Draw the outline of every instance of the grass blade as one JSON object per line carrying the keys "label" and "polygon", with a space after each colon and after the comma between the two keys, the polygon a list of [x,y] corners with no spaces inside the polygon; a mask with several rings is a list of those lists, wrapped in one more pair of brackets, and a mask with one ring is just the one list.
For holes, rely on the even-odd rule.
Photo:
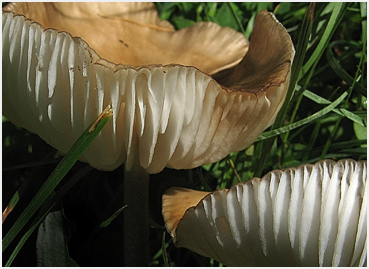
{"label": "grass blade", "polygon": [[260,141],[266,139],[274,137],[281,134],[297,128],[309,123],[317,119],[322,117],[328,113],[330,112],[343,101],[348,94],[345,91],[341,96],[332,103],[326,107],[312,115],[308,117],[288,125],[284,126],[280,128],[269,131],[264,133],[260,135],[256,141]]}
{"label": "grass blade", "polygon": [[314,64],[314,63],[320,59],[327,46],[329,41],[333,35],[335,30],[338,26],[347,8],[348,3],[333,2],[328,4],[326,8],[326,12],[330,12],[331,9],[333,9],[330,17],[324,32],[321,36],[319,43],[307,62],[302,68],[301,73],[299,79],[305,75],[308,71]]}
{"label": "grass blade", "polygon": [[21,230],[35,213],[42,205],[51,193],[60,182],[65,175],[78,160],[86,149],[107,123],[111,119],[112,115],[111,105],[109,105],[97,119],[96,121],[89,126],[73,145],[68,153],[64,157],[59,164],[34,197],[26,209],[22,213],[15,223],[11,228],[2,241],[3,253]]}
{"label": "grass blade", "polygon": [[124,205],[124,206],[120,208],[110,217],[102,222],[101,223],[99,226],[99,228],[104,228],[110,225],[111,222],[128,206],[126,205]]}
{"label": "grass blade", "polygon": [[[32,225],[31,226],[22,237],[15,248],[4,267],[8,267],[11,266],[12,263],[19,252],[27,240],[32,234],[34,231],[46,216],[47,214],[46,212],[41,218]],[[3,252],[4,250],[4,239],[3,241]],[[13,228],[15,226],[14,224]]]}
{"label": "grass blade", "polygon": [[[352,121],[357,123],[361,126],[366,126],[365,122],[361,117],[350,111],[346,109],[342,108],[338,109],[333,109],[332,111],[341,116],[344,116]],[[304,96],[317,103],[318,104],[324,105],[328,105],[332,103],[332,102],[310,91],[306,89],[305,89],[303,93]],[[296,91],[300,90],[300,86],[296,86]]]}
{"label": "grass blade", "polygon": [[2,223],[4,223],[4,222],[7,217],[12,211],[18,202],[20,198],[19,191],[16,191],[16,192],[12,198],[11,199],[8,205],[5,209],[2,214]]}
{"label": "grass blade", "polygon": [[237,15],[235,10],[234,9],[232,5],[232,3],[228,2],[227,3],[227,4],[232,13],[233,16],[237,23],[239,28],[242,33],[245,33],[245,30],[238,15]]}
{"label": "grass blade", "polygon": [[361,94],[365,96],[366,94],[366,88],[362,85],[359,83],[354,83],[356,82],[354,78],[343,68],[339,62],[335,57],[333,53],[333,48],[336,46],[341,45],[350,46],[351,44],[347,42],[337,41],[330,43],[327,53],[327,60],[330,65],[331,65],[332,69],[340,78],[351,86],[353,85],[354,89],[358,91]]}
{"label": "grass blade", "polygon": [[[272,125],[271,129],[277,129],[283,125],[284,119],[288,109],[291,98],[293,95],[299,76],[302,67],[306,52],[309,41],[311,31],[313,22],[315,3],[311,3],[305,15],[304,19],[302,23],[301,30],[298,40],[296,51],[296,55],[291,69],[291,76],[290,83],[286,98],[284,103],[281,109],[278,114],[274,124]],[[265,163],[267,154],[270,150],[274,142],[274,136],[265,141],[263,146],[262,153],[255,169],[254,177],[260,177]]]}
{"label": "grass blade", "polygon": [[164,263],[164,264],[166,267],[170,267],[168,255],[166,251],[166,246],[167,248],[165,241],[165,234],[166,232],[163,233],[162,242],[162,247],[161,245],[162,252]]}

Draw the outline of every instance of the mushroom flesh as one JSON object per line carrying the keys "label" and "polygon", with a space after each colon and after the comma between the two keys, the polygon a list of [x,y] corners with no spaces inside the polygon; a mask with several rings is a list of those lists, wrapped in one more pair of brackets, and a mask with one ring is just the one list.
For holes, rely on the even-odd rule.
{"label": "mushroom flesh", "polygon": [[291,39],[284,28],[271,13],[262,10],[256,19],[250,45],[243,35],[229,28],[223,28],[211,22],[204,22],[175,32],[168,22],[160,21],[150,3],[17,3],[6,6],[3,11],[3,113],[11,121],[37,134],[48,143],[63,153],[67,152],[76,139],[88,125],[108,104],[112,102],[114,118],[85,153],[82,160],[99,169],[112,170],[124,163],[129,171],[135,159],[149,173],[159,173],[165,166],[179,169],[187,169],[218,161],[232,152],[241,150],[251,145],[261,132],[273,122],[286,96],[294,51]]}
{"label": "mushroom flesh", "polygon": [[362,266],[366,264],[367,256],[366,248],[367,228],[367,166],[366,162],[347,159],[336,162],[328,160],[288,169],[271,171],[262,178],[255,178],[244,183],[240,183],[229,189],[220,189],[212,193],[196,191],[182,188],[170,188],[163,196],[163,206],[162,211],[167,230],[172,236],[177,247],[185,247],[204,256],[212,258],[228,266]]}

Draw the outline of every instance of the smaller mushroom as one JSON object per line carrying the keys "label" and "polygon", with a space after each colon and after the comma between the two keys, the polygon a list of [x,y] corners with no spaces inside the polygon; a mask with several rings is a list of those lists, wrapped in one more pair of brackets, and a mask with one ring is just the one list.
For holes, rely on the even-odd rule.
{"label": "smaller mushroom", "polygon": [[176,247],[185,247],[204,256],[212,258],[229,266],[362,266],[366,264],[367,256],[366,248],[367,220],[366,161],[357,162],[353,160],[347,159],[336,162],[324,160],[312,165],[310,164],[284,170],[277,170],[270,172],[262,178],[255,178],[245,183],[240,183],[229,189],[220,189],[212,193],[202,192],[181,188],[170,188],[163,196],[163,216],[168,232],[173,236]]}

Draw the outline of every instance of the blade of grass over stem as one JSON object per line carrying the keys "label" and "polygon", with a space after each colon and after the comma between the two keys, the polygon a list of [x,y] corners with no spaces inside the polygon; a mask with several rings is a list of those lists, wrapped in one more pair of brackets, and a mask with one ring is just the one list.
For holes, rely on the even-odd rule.
{"label": "blade of grass over stem", "polygon": [[[305,15],[304,19],[302,23],[301,30],[298,40],[295,58],[291,70],[291,76],[290,83],[286,97],[285,101],[276,118],[275,122],[270,129],[276,129],[282,126],[284,121],[285,116],[287,112],[291,98],[293,95],[303,63],[308,45],[313,22],[315,3],[311,3]],[[260,177],[266,160],[267,154],[270,150],[274,142],[275,137],[271,137],[271,138],[265,141],[261,155],[259,161],[256,166],[254,176]]]}
{"label": "blade of grass over stem", "polygon": [[40,189],[9,231],[4,238],[2,242],[3,252],[5,251],[10,244],[28,222],[31,218],[42,205],[55,188],[60,182],[66,174],[77,161],[90,144],[112,117],[112,110],[110,104],[97,119],[97,120],[88,127],[73,145],[68,153],[64,157]]}
{"label": "blade of grass over stem", "polygon": [[240,177],[234,164],[234,163],[230,157],[231,156],[228,156],[228,160],[236,177],[238,181],[238,182],[242,182],[241,178]]}

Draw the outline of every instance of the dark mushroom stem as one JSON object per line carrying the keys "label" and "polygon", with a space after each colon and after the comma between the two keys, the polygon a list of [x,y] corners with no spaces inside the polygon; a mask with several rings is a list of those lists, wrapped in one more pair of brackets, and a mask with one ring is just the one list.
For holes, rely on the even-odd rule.
{"label": "dark mushroom stem", "polygon": [[149,225],[148,204],[149,174],[139,165],[135,165],[130,171],[125,170],[124,185],[124,204],[128,206],[124,209],[124,262],[125,266],[149,266]]}

